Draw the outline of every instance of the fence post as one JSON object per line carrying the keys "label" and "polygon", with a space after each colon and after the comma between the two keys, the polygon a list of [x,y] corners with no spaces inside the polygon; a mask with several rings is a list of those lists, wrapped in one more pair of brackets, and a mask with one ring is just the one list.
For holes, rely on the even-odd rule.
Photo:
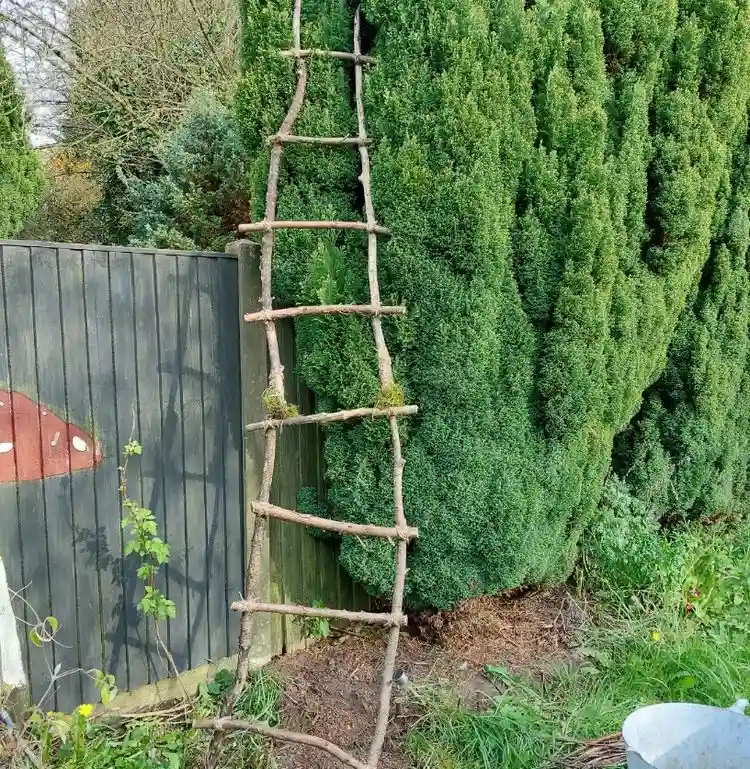
{"label": "fence post", "polygon": [[7,696],[5,706],[16,716],[20,716],[20,710],[27,704],[26,678],[23,666],[21,644],[19,636],[19,628],[13,610],[3,561],[0,556],[0,693],[5,692]]}
{"label": "fence post", "polygon": [[[259,265],[259,244],[244,239],[228,243],[226,252],[237,256],[238,266],[240,342],[240,366],[242,414],[244,515],[245,541],[243,551],[243,575],[255,521],[250,504],[258,498],[264,453],[263,447],[264,439],[262,431],[250,433],[244,430],[244,425],[265,418],[262,394],[267,389],[268,375],[267,347],[262,323],[244,323],[243,314],[260,308],[261,285]],[[262,665],[283,650],[282,630],[274,628],[273,618],[269,615],[255,614],[255,619],[253,659]],[[264,597],[268,600],[274,600],[271,584],[270,540],[267,536],[263,556],[262,567],[264,578]],[[237,596],[229,596],[229,601],[235,600]]]}

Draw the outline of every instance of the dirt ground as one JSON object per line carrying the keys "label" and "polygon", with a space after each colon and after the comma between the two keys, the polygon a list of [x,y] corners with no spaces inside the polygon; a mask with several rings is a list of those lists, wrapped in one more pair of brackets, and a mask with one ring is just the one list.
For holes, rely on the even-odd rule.
{"label": "dirt ground", "polygon": [[[563,587],[468,600],[451,612],[413,617],[408,631],[403,632],[396,666],[415,685],[450,686],[458,692],[468,707],[482,708],[499,690],[483,675],[485,665],[505,666],[511,673],[530,668],[543,668],[568,658],[574,634],[584,620],[583,610]],[[379,678],[385,647],[385,632],[352,630],[305,651],[278,660],[275,666],[285,682],[281,726],[326,738],[364,759],[376,718]],[[403,751],[403,740],[416,715],[409,705],[409,692],[394,686],[394,705],[381,763],[382,769],[410,769]],[[338,769],[339,764],[323,753],[287,743],[277,748],[277,760],[283,769]]]}

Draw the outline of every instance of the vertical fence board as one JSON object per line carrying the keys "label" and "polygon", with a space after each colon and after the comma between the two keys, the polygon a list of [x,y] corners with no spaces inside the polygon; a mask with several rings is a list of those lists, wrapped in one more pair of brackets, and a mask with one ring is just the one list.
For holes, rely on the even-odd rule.
{"label": "vertical fence board", "polygon": [[[301,536],[300,569],[301,584],[300,591],[300,602],[310,606],[315,600],[324,602],[319,587],[319,576],[318,540],[307,530],[300,527]],[[298,472],[298,490],[307,487],[315,487],[317,480],[317,467],[315,458],[319,448],[317,441],[318,436],[315,425],[300,427],[297,456]],[[301,413],[310,413],[314,410],[312,394],[304,384],[296,369],[296,348],[292,347],[295,354],[294,378],[295,390],[295,400],[299,406]]]}
{"label": "vertical fence board", "polygon": [[186,559],[185,494],[182,412],[183,400],[180,371],[182,359],[184,312],[181,306],[176,256],[156,260],[157,288],[159,295],[159,335],[163,342],[159,364],[162,382],[162,459],[164,475],[164,494],[166,506],[165,536],[172,549],[167,569],[168,581],[168,597],[176,604],[176,618],[169,623],[168,643],[179,669],[186,669],[189,664],[189,620]]}
{"label": "vertical fence board", "polygon": [[[12,389],[38,402],[38,391],[36,343],[37,330],[35,325],[31,249],[17,246],[3,248],[6,299],[9,303],[7,318],[7,331]],[[23,597],[27,603],[26,622],[34,625],[37,613],[41,619],[51,614],[49,587],[50,583],[48,552],[49,542],[44,504],[43,484],[40,480],[19,482],[17,486],[17,504],[23,564]],[[27,639],[30,688],[36,698],[45,696],[43,707],[54,708],[53,690],[47,691],[54,662],[49,645],[41,649],[29,644]],[[11,573],[15,554],[3,553],[11,564]],[[14,425],[13,444],[17,443],[19,438]],[[39,441],[38,437],[29,436],[28,440]]]}
{"label": "vertical fence board", "polygon": [[198,262],[198,287],[200,322],[200,340],[202,381],[201,396],[204,420],[203,438],[205,495],[206,581],[210,580],[213,588],[208,594],[206,610],[207,632],[207,655],[212,661],[228,655],[229,641],[227,629],[228,599],[226,500],[226,491],[224,481],[224,452],[225,430],[221,378],[222,363],[218,322],[220,295],[217,290],[222,284],[215,278],[224,265],[207,264],[204,259]]}
{"label": "vertical fence board", "polygon": [[[21,523],[21,510],[19,502],[19,485],[12,483],[2,483],[0,487],[0,556],[3,560],[10,591],[22,591],[27,582],[24,567],[24,547]],[[10,340],[10,316],[13,310],[10,306],[13,297],[7,284],[8,260],[18,259],[17,250],[7,246],[0,246],[0,299],[3,305],[0,309],[0,382],[5,390],[12,391],[14,384],[11,361]],[[22,655],[27,677],[30,669],[27,629],[31,616],[29,609],[22,600],[25,596],[25,590],[20,597],[12,601],[14,613],[19,619],[17,627],[22,636]],[[0,398],[0,409],[10,408],[9,397]],[[3,436],[3,440],[13,440],[12,430],[10,436]]]}
{"label": "vertical fence board", "polygon": [[[276,550],[282,586],[283,601],[287,603],[304,603],[302,567],[302,537],[305,533],[300,525],[277,521],[278,550]],[[300,485],[299,451],[300,447],[300,427],[280,431],[277,447],[277,459],[271,495],[271,502],[287,509],[295,509],[297,491]],[[294,338],[291,324],[279,324],[277,329],[281,359],[285,369],[286,400],[297,405],[294,357]],[[287,652],[304,645],[303,626],[301,621],[293,617],[284,617],[284,647]]]}
{"label": "vertical fence board", "polygon": [[228,259],[218,260],[219,268],[209,267],[216,278],[212,302],[216,310],[217,344],[219,367],[219,376],[216,386],[220,394],[221,446],[224,478],[223,497],[227,547],[226,564],[226,583],[223,587],[224,604],[226,613],[227,655],[235,652],[239,629],[239,616],[228,609],[229,605],[243,590],[246,552],[245,545],[247,534],[245,496],[253,465],[251,460],[243,480],[244,466],[254,452],[244,446],[245,393],[257,386],[258,372],[266,366],[266,354],[262,342],[263,332],[261,328],[253,331],[254,336],[245,337],[239,298],[246,280],[241,257],[235,261]]}
{"label": "vertical fence board", "polygon": [[184,468],[186,511],[186,584],[188,589],[190,666],[195,667],[206,663],[210,658],[208,639],[208,607],[210,592],[204,589],[209,577],[207,566],[207,545],[208,533],[206,504],[205,451],[206,429],[204,414],[200,303],[198,276],[198,260],[183,257],[178,260],[178,271],[180,291],[182,350],[181,372],[183,395],[182,419],[184,442]]}
{"label": "vertical fence board", "polygon": [[95,509],[94,513],[98,525],[96,535],[96,556],[99,568],[101,591],[102,635],[105,647],[105,672],[114,674],[121,689],[128,687],[127,645],[129,641],[123,587],[122,534],[120,524],[121,511],[118,470],[120,449],[117,412],[118,402],[114,366],[114,335],[110,305],[110,261],[108,250],[84,251],[82,261],[88,355],[90,370],[92,416],[105,458],[93,474]]}
{"label": "vertical fence board", "polygon": [[[160,311],[155,279],[155,255],[134,255],[132,267],[134,288],[136,356],[138,383],[137,439],[143,448],[142,456],[130,459],[131,463],[140,465],[140,499],[143,505],[154,513],[159,533],[165,532],[165,517],[163,485],[163,469],[161,460],[162,444],[162,422],[159,361],[160,357],[159,318]],[[167,674],[167,668],[156,647],[157,641],[151,625],[147,624],[144,634],[149,652],[147,658],[149,683]],[[164,569],[158,569],[155,584],[157,589],[166,592],[166,574]],[[131,495],[135,495],[135,489],[131,489]]]}
{"label": "vertical fence board", "polygon": [[[73,515],[72,524],[72,536],[76,571],[75,598],[77,605],[78,633],[77,647],[79,664],[86,669],[104,669],[103,641],[101,633],[101,589],[97,546],[98,528],[94,478],[95,472],[71,472],[69,481]],[[69,421],[85,428],[95,440],[99,440],[98,428],[93,419],[90,364],[88,353],[83,277],[82,252],[77,250],[59,249],[59,277],[66,397]],[[81,699],[86,702],[96,702],[97,693],[91,677],[80,676]],[[53,605],[54,611],[59,612],[58,605]]]}
{"label": "vertical fence board", "polygon": [[[125,251],[112,251],[109,258],[110,281],[110,300],[113,340],[113,365],[115,377],[116,445],[111,456],[122,456],[123,445],[138,436],[138,386],[136,344],[134,329],[136,310],[134,298],[131,254]],[[129,689],[142,684],[148,680],[148,653],[147,622],[137,609],[143,585],[135,575],[139,562],[136,555],[125,556],[123,551],[122,561],[123,595],[122,613],[127,639],[126,651]],[[138,461],[128,462],[126,482],[129,496],[139,500],[141,486],[141,466]],[[118,519],[124,518],[124,511],[120,509]]]}
{"label": "vertical fence board", "polygon": [[[61,621],[54,643],[49,646],[54,666],[60,665],[61,677],[56,681],[54,705],[57,710],[70,710],[81,700],[80,676],[66,674],[79,668],[80,633],[78,625],[76,552],[73,546],[74,514],[70,490],[70,461],[67,474],[48,476],[42,485],[44,511],[47,524],[50,613]],[[57,249],[33,248],[31,252],[33,282],[32,286],[35,322],[38,381],[38,400],[40,404],[40,422],[42,426],[56,415],[66,423],[83,421],[69,414],[65,377],[66,368],[58,275]],[[45,459],[47,441],[66,445],[71,455],[76,451],[71,445],[72,436],[68,430],[56,431],[52,439],[42,431],[38,437],[42,454],[42,470],[50,471]]]}

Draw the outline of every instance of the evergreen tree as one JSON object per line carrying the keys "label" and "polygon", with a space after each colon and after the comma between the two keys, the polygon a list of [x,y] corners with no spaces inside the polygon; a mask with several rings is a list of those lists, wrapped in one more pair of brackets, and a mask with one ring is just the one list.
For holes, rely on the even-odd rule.
{"label": "evergreen tree", "polygon": [[9,238],[15,236],[36,207],[41,192],[42,178],[37,158],[28,143],[23,98],[16,88],[13,72],[0,48],[0,238]]}
{"label": "evergreen tree", "polygon": [[[438,0],[365,0],[364,11],[378,64],[365,75],[369,133],[374,137],[373,180],[376,213],[394,235],[380,251],[384,301],[405,302],[410,315],[386,325],[398,379],[422,413],[407,426],[405,489],[407,516],[422,532],[410,558],[407,592],[412,604],[446,607],[465,597],[569,574],[577,544],[599,500],[616,437],[640,410],[644,393],[665,370],[669,345],[698,293],[709,257],[725,266],[710,273],[733,285],[713,288],[711,304],[723,341],[713,338],[715,365],[726,390],[746,388],[743,365],[726,359],[743,323],[718,309],[728,303],[735,309],[745,276],[743,237],[747,206],[743,186],[750,52],[748,8],[739,0]],[[289,4],[244,0],[243,76],[238,107],[248,151],[256,159],[253,172],[256,215],[261,218],[268,156],[265,137],[277,130],[294,89],[292,63],[275,52],[289,44]],[[378,400],[377,371],[367,322],[354,318],[307,318],[296,324],[300,370],[326,408],[358,406]],[[294,232],[277,236],[275,296],[282,302],[363,301],[366,297],[364,241],[360,234]],[[386,523],[393,519],[387,427],[369,422],[329,428],[326,443],[329,514],[350,520]],[[279,218],[361,218],[357,156],[336,150],[291,147],[283,154]],[[351,135],[356,129],[350,101],[350,72],[338,62],[312,59],[307,102],[296,130],[304,134]],[[345,0],[305,0],[303,29],[304,47],[350,49],[351,12]],[[387,593],[394,574],[389,544],[343,538],[340,559],[375,594]],[[726,445],[727,427],[706,407],[702,416],[737,465],[741,431]],[[690,427],[699,442],[708,428]]]}

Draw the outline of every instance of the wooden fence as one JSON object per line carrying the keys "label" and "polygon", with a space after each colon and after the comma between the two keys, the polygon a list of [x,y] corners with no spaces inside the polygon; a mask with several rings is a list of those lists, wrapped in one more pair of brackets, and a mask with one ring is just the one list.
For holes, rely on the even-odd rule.
{"label": "wooden fence", "polygon": [[[244,499],[256,496],[262,453],[258,435],[246,437],[241,425],[261,416],[267,369],[265,344],[259,324],[241,324],[240,317],[260,294],[255,249],[249,244],[235,244],[228,254],[173,252],[92,246],[0,241],[0,554],[5,564],[30,691],[35,702],[45,694],[57,664],[61,675],[42,704],[45,709],[68,709],[97,697],[89,677],[77,671],[98,668],[115,675],[120,689],[132,689],[167,675],[151,629],[135,608],[143,585],[136,578],[134,557],[124,557],[118,472],[122,447],[132,436],[143,445],[143,455],[128,463],[127,493],[153,511],[173,554],[158,583],[178,609],[163,633],[181,671],[197,667],[235,652],[238,622],[227,607],[242,591],[246,544],[252,520],[246,518]],[[367,599],[337,567],[335,546],[293,526],[276,522],[271,526],[265,573],[268,595],[275,600],[360,607]],[[276,503],[293,508],[300,487],[320,486],[323,473],[319,434],[312,427],[285,433],[280,448],[281,482],[273,492]],[[293,620],[259,618],[257,658],[262,660],[303,643],[299,627]],[[28,631],[49,615],[61,623],[53,641],[36,648]],[[280,336],[287,370],[294,371],[294,332],[288,324]],[[310,393],[296,380],[297,400],[304,409],[312,409]]]}

